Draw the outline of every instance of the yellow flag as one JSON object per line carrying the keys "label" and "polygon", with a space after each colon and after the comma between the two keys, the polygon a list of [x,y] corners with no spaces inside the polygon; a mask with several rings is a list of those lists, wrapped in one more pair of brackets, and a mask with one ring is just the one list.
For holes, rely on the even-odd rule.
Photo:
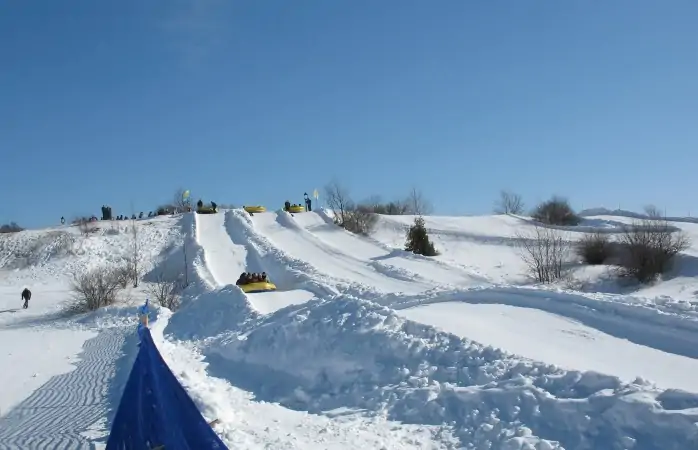
{"label": "yellow flag", "polygon": [[313,193],[313,196],[316,200],[319,199],[319,194],[317,189],[315,189]]}

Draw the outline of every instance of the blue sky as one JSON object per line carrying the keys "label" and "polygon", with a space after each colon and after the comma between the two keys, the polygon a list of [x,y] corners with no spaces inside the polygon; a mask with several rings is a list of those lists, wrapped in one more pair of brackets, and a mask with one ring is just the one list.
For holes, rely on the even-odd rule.
{"label": "blue sky", "polygon": [[696,170],[698,159],[698,3],[693,0],[546,1],[404,0],[229,1],[225,0],[15,1],[0,2],[0,189],[5,193],[0,222],[14,220],[27,227],[52,225],[62,217],[98,213],[102,203],[112,204],[115,214],[149,210],[170,199],[178,187],[189,188],[194,197],[221,203],[281,205],[286,198],[293,202],[336,177],[357,201],[377,193],[388,199],[402,197],[413,186],[422,190],[440,214],[488,214],[500,188],[521,192],[529,206],[554,194],[567,196],[576,208],[601,206],[637,209],[652,202],[671,214],[698,214]]}

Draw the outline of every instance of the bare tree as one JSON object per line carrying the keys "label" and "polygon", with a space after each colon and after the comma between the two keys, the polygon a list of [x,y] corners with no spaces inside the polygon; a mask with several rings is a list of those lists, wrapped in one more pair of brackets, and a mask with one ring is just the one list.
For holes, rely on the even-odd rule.
{"label": "bare tree", "polygon": [[407,214],[409,209],[406,201],[402,201],[398,200],[385,203],[382,201],[381,197],[377,195],[373,195],[365,201],[361,202],[362,207],[368,208],[373,212],[377,214],[390,215],[402,215]]}
{"label": "bare tree", "polygon": [[162,271],[157,274],[155,280],[148,288],[148,290],[152,297],[162,306],[166,307],[172,311],[177,310],[181,303],[181,297],[183,290],[187,287],[183,275],[178,275],[174,277],[168,277],[165,275],[165,271]]}
{"label": "bare tree", "polygon": [[343,225],[347,217],[347,212],[353,208],[353,203],[349,195],[347,190],[336,181],[333,181],[325,187],[325,200],[328,207],[333,213],[335,224]]}
{"label": "bare tree", "polygon": [[173,199],[173,205],[175,208],[175,212],[185,212],[188,204],[184,197],[185,189],[179,187],[175,192]]}
{"label": "bare tree", "polygon": [[520,195],[510,191],[502,190],[500,193],[500,197],[495,205],[495,212],[498,214],[508,214],[519,215],[523,213],[524,209],[524,203]]}
{"label": "bare tree", "polygon": [[673,228],[666,220],[652,218],[636,221],[631,225],[625,227],[624,232],[620,239],[620,253],[619,272],[620,276],[633,278],[641,283],[651,282],[660,275],[668,271],[679,253],[687,249],[690,245],[690,241],[684,233]]}
{"label": "bare tree", "polygon": [[392,201],[384,205],[386,211],[382,214],[391,215],[404,215],[408,213],[409,207],[406,202],[398,200]]}
{"label": "bare tree", "polygon": [[131,228],[130,232],[131,236],[131,246],[129,254],[126,259],[127,271],[133,284],[133,287],[137,287],[142,274],[141,259],[142,261],[142,252],[137,221],[134,219],[131,220]]}
{"label": "bare tree", "polygon": [[569,241],[565,240],[559,231],[552,229],[535,225],[532,235],[517,235],[519,243],[519,253],[522,260],[526,265],[530,274],[539,282],[544,283],[549,283],[563,278],[566,274],[566,269],[570,254],[571,245]]}
{"label": "bare tree", "polygon": [[657,206],[649,204],[644,207],[644,211],[648,218],[656,220],[661,219],[664,217],[664,213]]}
{"label": "bare tree", "polygon": [[422,215],[427,215],[431,213],[433,209],[432,204],[427,200],[423,196],[422,192],[413,187],[406,201],[409,212],[412,214],[421,216]]}
{"label": "bare tree", "polygon": [[377,195],[372,195],[367,199],[360,203],[365,207],[369,208],[375,212],[380,213],[379,211],[384,207],[381,196]]}
{"label": "bare tree", "polygon": [[70,304],[68,309],[72,312],[77,313],[93,311],[116,302],[118,292],[122,289],[118,272],[118,268],[100,267],[87,272],[75,275],[71,285],[74,296],[74,302]]}

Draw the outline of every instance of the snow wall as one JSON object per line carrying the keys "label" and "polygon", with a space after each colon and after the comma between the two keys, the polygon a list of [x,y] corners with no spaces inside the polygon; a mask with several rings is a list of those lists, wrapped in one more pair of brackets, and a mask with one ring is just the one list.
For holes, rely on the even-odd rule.
{"label": "snow wall", "polygon": [[[163,448],[169,450],[222,450],[227,448],[201,414],[185,390],[178,381],[161,356],[153,340],[149,329],[140,322],[138,328],[138,332],[140,340],[139,349],[119,404],[107,443],[106,450]],[[141,315],[148,315],[148,302],[141,309]]]}

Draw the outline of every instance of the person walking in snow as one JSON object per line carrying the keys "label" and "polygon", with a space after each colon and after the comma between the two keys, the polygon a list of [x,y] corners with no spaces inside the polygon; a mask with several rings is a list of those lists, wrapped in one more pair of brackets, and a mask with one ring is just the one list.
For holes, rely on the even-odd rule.
{"label": "person walking in snow", "polygon": [[24,301],[23,308],[26,309],[28,308],[28,303],[31,297],[31,292],[28,288],[24,288],[24,289],[21,294],[21,297]]}

